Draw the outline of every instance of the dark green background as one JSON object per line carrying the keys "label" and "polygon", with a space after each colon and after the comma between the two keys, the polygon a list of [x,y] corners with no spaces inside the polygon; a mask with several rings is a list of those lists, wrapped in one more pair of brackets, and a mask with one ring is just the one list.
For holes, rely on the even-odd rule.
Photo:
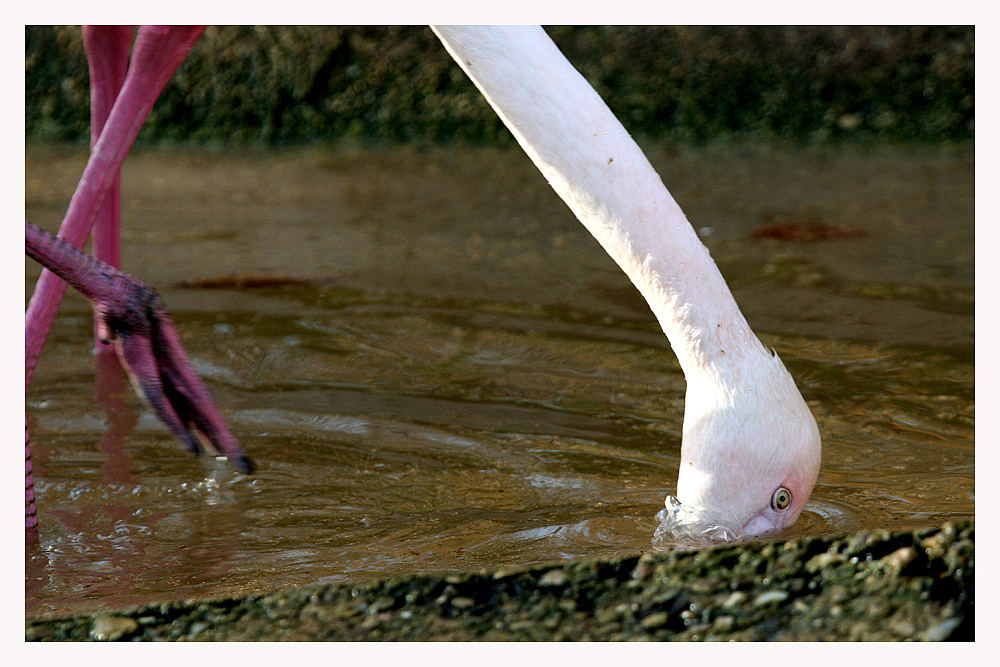
{"label": "dark green background", "polygon": [[[974,76],[975,32],[973,27],[644,27],[551,27],[547,31],[633,133],[642,138],[701,141],[718,137],[783,138],[811,141],[844,138],[917,141],[966,140],[974,137]],[[342,139],[433,142],[454,139],[483,143],[512,143],[511,137],[427,27],[269,27],[210,27],[166,89],[140,136],[140,142],[288,145]],[[30,27],[26,27],[26,131],[28,140],[85,142],[88,134],[88,74],[78,27]]]}

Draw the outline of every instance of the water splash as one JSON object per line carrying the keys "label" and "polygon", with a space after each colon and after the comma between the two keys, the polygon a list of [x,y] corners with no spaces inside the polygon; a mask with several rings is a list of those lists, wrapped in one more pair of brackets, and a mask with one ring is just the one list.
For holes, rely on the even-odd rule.
{"label": "water splash", "polygon": [[720,516],[719,512],[683,504],[680,500],[673,496],[666,496],[665,508],[656,514],[659,524],[654,533],[652,545],[655,550],[665,551],[678,549],[699,548],[739,541],[742,537],[742,526],[735,518]]}

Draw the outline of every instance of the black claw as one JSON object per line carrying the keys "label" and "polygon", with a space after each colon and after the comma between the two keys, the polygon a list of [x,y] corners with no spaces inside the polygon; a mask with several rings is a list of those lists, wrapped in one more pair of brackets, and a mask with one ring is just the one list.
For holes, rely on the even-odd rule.
{"label": "black claw", "polygon": [[248,475],[254,474],[256,470],[256,465],[246,454],[237,458],[231,459],[231,463],[241,472]]}

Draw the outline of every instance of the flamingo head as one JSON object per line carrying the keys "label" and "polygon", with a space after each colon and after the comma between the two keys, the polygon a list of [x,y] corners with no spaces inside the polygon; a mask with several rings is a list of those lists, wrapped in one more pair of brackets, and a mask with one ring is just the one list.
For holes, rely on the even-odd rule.
{"label": "flamingo head", "polygon": [[821,459],[821,441],[815,419],[777,355],[766,351],[762,357],[742,366],[732,382],[718,376],[688,379],[688,385],[677,496],[683,506],[696,509],[701,521],[717,521],[732,528],[734,533],[748,537],[781,532],[797,520],[816,482]]}

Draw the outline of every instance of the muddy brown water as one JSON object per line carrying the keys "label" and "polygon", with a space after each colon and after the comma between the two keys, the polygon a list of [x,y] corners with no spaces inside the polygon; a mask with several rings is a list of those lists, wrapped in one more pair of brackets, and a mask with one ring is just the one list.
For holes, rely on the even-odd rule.
{"label": "muddy brown water", "polygon": [[[85,612],[162,600],[216,596],[393,575],[632,554],[649,549],[657,512],[676,481],[685,384],[676,360],[641,297],[519,152],[464,148],[383,148],[224,152],[148,149],[129,157],[123,182],[124,266],[162,291],[191,356],[237,436],[261,468],[253,477],[241,477],[219,462],[190,458],[124,385],[114,368],[96,388],[90,307],[75,293],[66,298],[26,397],[41,520],[39,543],[26,545],[26,613],[31,616]],[[791,536],[925,525],[974,516],[974,184],[972,147],[784,148],[722,145],[702,148],[650,147],[651,160],[714,255],[752,326],[783,358],[819,422],[825,451],[818,485]],[[27,147],[26,217],[54,231],[86,159],[77,148]],[[752,234],[766,228],[835,230],[817,241]],[[26,296],[39,270],[26,259]]]}

